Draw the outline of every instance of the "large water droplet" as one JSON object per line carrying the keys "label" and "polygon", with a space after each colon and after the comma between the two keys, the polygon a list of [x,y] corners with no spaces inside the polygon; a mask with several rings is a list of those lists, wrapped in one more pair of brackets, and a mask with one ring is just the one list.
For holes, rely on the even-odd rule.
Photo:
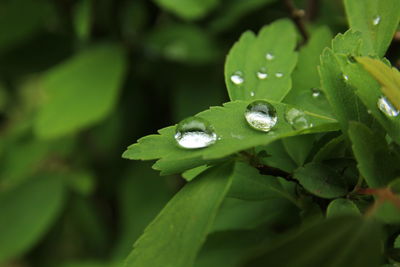
{"label": "large water droplet", "polygon": [[176,128],[175,139],[179,145],[183,148],[190,149],[194,149],[207,147],[215,143],[218,138],[217,134],[214,131],[212,127],[208,121],[204,119],[196,117],[190,117],[183,120],[178,124]]}
{"label": "large water droplet", "polygon": [[279,72],[275,73],[275,75],[278,79],[279,78],[283,77],[283,73]]}
{"label": "large water droplet", "polygon": [[381,20],[381,17],[379,16],[375,16],[372,21],[372,24],[375,26],[379,24]]}
{"label": "large water droplet", "polygon": [[257,78],[262,80],[267,78],[268,76],[267,72],[266,74],[266,70],[264,67],[262,68],[256,73],[257,77]]}
{"label": "large water droplet", "polygon": [[260,131],[267,132],[271,130],[275,126],[277,122],[277,113],[274,107],[268,102],[262,100],[258,100],[249,104],[246,109],[245,114],[245,118],[249,125],[253,128]]}
{"label": "large water droplet", "polygon": [[296,130],[307,129],[305,128],[313,127],[311,126],[313,125],[308,122],[306,114],[302,111],[295,108],[291,108],[286,111],[285,116],[286,121]]}
{"label": "large water droplet", "polygon": [[276,57],[271,53],[266,53],[265,58],[270,61],[274,59]]}
{"label": "large water droplet", "polygon": [[316,88],[313,88],[311,89],[312,93],[312,97],[314,98],[318,98],[322,95],[322,91],[320,89]]}
{"label": "large water droplet", "polygon": [[242,72],[238,71],[236,71],[230,78],[233,83],[237,85],[243,84],[244,80]]}
{"label": "large water droplet", "polygon": [[386,97],[382,96],[383,97],[380,97],[377,103],[379,110],[385,114],[387,116],[391,117],[395,117],[399,115],[400,113],[400,111],[396,109],[393,105]]}

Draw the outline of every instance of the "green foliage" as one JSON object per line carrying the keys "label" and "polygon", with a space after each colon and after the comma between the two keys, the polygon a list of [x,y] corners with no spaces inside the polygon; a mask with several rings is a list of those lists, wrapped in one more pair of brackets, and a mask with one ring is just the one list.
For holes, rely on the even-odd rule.
{"label": "green foliage", "polygon": [[68,1],[34,0],[2,0],[0,7],[0,266],[125,267],[195,267],[294,266],[365,267],[394,266],[400,262],[400,106],[399,43],[400,2],[396,0],[290,1],[262,0],[74,0]]}

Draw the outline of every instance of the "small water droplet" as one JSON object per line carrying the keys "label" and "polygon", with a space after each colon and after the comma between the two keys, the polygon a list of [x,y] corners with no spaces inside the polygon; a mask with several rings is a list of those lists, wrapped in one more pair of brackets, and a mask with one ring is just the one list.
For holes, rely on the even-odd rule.
{"label": "small water droplet", "polygon": [[313,88],[311,89],[312,93],[312,97],[314,98],[318,98],[322,95],[322,91],[320,89],[316,88]]}
{"label": "small water droplet", "polygon": [[251,127],[257,130],[265,132],[269,132],[276,124],[278,119],[276,110],[270,103],[262,100],[258,100],[249,104],[247,107],[244,115],[246,120]]}
{"label": "small water droplet", "polygon": [[383,97],[380,97],[377,103],[379,110],[389,117],[395,117],[399,115],[400,113],[400,111],[396,109],[393,105],[386,97],[382,96]]}
{"label": "small water droplet", "polygon": [[251,91],[250,94],[250,96],[254,97],[255,96],[255,92]]}
{"label": "small water droplet", "polygon": [[268,76],[268,74],[266,72],[266,68],[262,67],[264,68],[262,68],[256,73],[257,77],[257,78],[262,80],[267,78]]}
{"label": "small water droplet", "polygon": [[194,149],[207,147],[213,144],[217,141],[218,137],[217,135],[208,121],[204,119],[196,117],[190,117],[183,120],[176,126],[176,132],[174,137],[180,147],[188,149]]}
{"label": "small water droplet", "polygon": [[349,79],[348,75],[343,74],[343,79],[346,81],[350,80]]}
{"label": "small water droplet", "polygon": [[286,111],[285,116],[286,121],[296,130],[299,130],[308,128],[313,126],[313,124],[308,122],[306,115],[304,112],[299,110],[295,108],[291,108]]}
{"label": "small water droplet", "polygon": [[369,114],[372,114],[372,111],[371,110],[367,110],[368,115]]}
{"label": "small water droplet", "polygon": [[271,53],[266,53],[265,58],[270,61],[274,59],[276,57]]}
{"label": "small water droplet", "polygon": [[242,72],[238,71],[236,71],[230,78],[233,83],[237,85],[243,84],[244,80]]}
{"label": "small water droplet", "polygon": [[279,78],[283,77],[283,73],[278,72],[274,74],[276,75],[275,76],[278,78]]}
{"label": "small water droplet", "polygon": [[373,19],[372,24],[375,26],[379,24],[381,20],[381,17],[379,16],[375,16]]}

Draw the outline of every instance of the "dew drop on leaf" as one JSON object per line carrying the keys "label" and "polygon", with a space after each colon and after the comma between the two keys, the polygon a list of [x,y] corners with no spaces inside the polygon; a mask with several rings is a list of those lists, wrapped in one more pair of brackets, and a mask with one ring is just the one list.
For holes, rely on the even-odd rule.
{"label": "dew drop on leaf", "polygon": [[375,16],[372,21],[372,24],[375,26],[379,24],[381,20],[381,17],[379,16]]}
{"label": "dew drop on leaf", "polygon": [[261,68],[256,74],[258,79],[261,79],[262,80],[268,77],[268,73],[267,75],[266,70],[265,68]]}
{"label": "dew drop on leaf", "polygon": [[322,95],[322,91],[320,89],[316,88],[313,88],[311,89],[312,93],[312,97],[314,98],[318,98]]}
{"label": "dew drop on leaf", "polygon": [[244,81],[243,75],[241,71],[237,71],[233,74],[232,74],[230,78],[233,83],[237,85],[239,85],[243,83]]}
{"label": "dew drop on leaf", "polygon": [[255,92],[251,91],[250,94],[250,96],[254,97],[255,96]]}
{"label": "dew drop on leaf", "polygon": [[276,110],[273,105],[266,101],[261,100],[257,100],[249,104],[246,109],[245,114],[245,118],[249,125],[253,128],[260,131],[268,132],[276,125],[277,121],[277,114]]}
{"label": "dew drop on leaf", "polygon": [[217,141],[218,137],[210,123],[206,120],[201,118],[195,117],[190,117],[183,120],[176,126],[176,132],[174,137],[180,147],[188,149],[194,149],[207,147],[213,144]]}
{"label": "dew drop on leaf", "polygon": [[306,114],[302,111],[295,108],[289,108],[285,113],[285,118],[287,122],[291,125],[293,129],[298,130],[304,129],[314,126],[308,122]]}
{"label": "dew drop on leaf", "polygon": [[349,79],[348,75],[343,74],[343,79],[346,81],[350,80]]}
{"label": "dew drop on leaf", "polygon": [[379,98],[377,103],[379,110],[387,116],[390,117],[395,117],[399,115],[400,111],[396,109],[393,105],[386,97],[383,96]]}
{"label": "dew drop on leaf", "polygon": [[278,78],[279,78],[283,77],[283,73],[278,72],[274,74],[276,75],[275,76]]}
{"label": "dew drop on leaf", "polygon": [[266,53],[265,58],[269,61],[273,60],[275,57],[272,53]]}

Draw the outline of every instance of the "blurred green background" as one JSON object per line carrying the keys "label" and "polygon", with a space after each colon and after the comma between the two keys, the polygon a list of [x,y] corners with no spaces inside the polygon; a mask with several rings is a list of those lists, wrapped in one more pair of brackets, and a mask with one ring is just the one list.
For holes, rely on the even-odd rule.
{"label": "blurred green background", "polygon": [[[121,158],[122,152],[139,138],[212,106],[228,101],[224,83],[223,70],[226,53],[244,30],[258,31],[262,26],[280,18],[290,16],[281,1],[274,0],[6,0],[0,0],[0,134],[0,266],[61,266],[65,267],[120,266],[130,251],[134,242],[144,228],[172,196],[184,183],[180,176],[159,177],[149,163],[132,162]],[[296,5],[307,10],[310,29],[326,24],[333,32],[344,31],[347,27],[341,0],[295,1]]]}

